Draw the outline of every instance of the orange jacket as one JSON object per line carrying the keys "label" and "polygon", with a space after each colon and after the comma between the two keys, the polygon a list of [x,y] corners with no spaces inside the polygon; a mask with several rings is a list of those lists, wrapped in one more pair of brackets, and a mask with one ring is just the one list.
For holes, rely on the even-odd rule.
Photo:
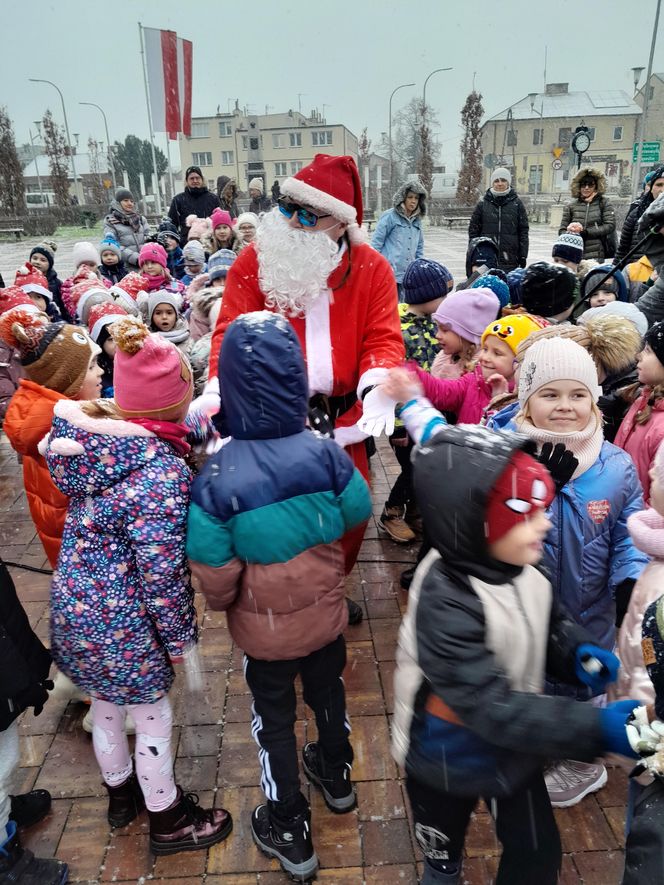
{"label": "orange jacket", "polygon": [[59,552],[69,499],[58,490],[51,479],[45,460],[38,450],[38,444],[50,432],[56,402],[68,397],[23,378],[8,406],[3,427],[12,446],[22,457],[24,485],[32,518],[51,566],[55,568]]}

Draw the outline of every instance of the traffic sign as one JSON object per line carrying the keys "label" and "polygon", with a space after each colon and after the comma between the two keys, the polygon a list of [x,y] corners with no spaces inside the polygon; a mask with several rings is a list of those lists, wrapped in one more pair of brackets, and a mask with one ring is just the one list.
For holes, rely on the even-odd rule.
{"label": "traffic sign", "polygon": [[553,160],[551,165],[553,170],[558,170],[562,169],[563,165],[562,161],[557,158]]}
{"label": "traffic sign", "polygon": [[563,147],[555,147],[551,150],[555,158],[558,159],[561,155],[563,151]]}
{"label": "traffic sign", "polygon": [[[642,163],[656,163],[660,161],[660,141],[654,141],[652,142],[643,142],[641,157]],[[633,162],[637,162],[638,143],[635,143],[633,149]]]}

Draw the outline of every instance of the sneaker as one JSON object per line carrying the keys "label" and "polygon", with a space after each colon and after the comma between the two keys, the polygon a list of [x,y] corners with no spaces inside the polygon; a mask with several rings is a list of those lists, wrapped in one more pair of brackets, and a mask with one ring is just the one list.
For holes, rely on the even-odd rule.
{"label": "sneaker", "polygon": [[51,794],[46,790],[39,789],[14,796],[10,796],[11,808],[9,819],[14,821],[18,827],[23,828],[32,826],[44,818],[51,809]]}
{"label": "sneaker", "polygon": [[347,597],[346,598],[346,602],[348,610],[348,624],[351,626],[357,625],[361,623],[363,619],[363,610],[359,604]]}
{"label": "sneaker", "polygon": [[405,521],[403,508],[397,507],[388,507],[386,504],[378,521],[378,527],[389,535],[395,542],[405,544],[410,543],[416,539],[415,534]]}
{"label": "sneaker", "polygon": [[592,764],[569,760],[564,760],[545,771],[545,780],[552,807],[570,807],[580,802],[585,796],[602,788],[607,783],[607,771],[603,764]]}
{"label": "sneaker", "polygon": [[252,836],[259,849],[265,854],[278,860],[283,870],[290,874],[294,881],[305,882],[315,877],[318,866],[318,859],[313,848],[310,825],[311,819],[310,809],[285,822],[277,820],[270,812],[267,805],[259,805],[253,811],[251,821]]}
{"label": "sneaker", "polygon": [[348,763],[344,764],[342,768],[326,771],[324,764],[320,757],[320,750],[317,742],[309,742],[302,749],[303,771],[312,784],[321,790],[327,807],[332,811],[339,814],[350,812],[357,804],[356,794],[351,779],[352,766]]}

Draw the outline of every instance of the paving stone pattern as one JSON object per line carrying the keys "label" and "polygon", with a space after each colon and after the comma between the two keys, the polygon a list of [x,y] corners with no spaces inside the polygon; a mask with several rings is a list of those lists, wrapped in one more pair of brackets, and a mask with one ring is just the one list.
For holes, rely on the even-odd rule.
{"label": "paving stone pattern", "polygon": [[[154,859],[149,852],[146,814],[123,830],[111,832],[105,820],[106,801],[90,739],[79,726],[87,708],[78,702],[50,702],[37,719],[29,711],[21,720],[21,765],[14,788],[17,793],[35,787],[50,789],[54,799],[52,812],[43,822],[24,834],[24,842],[37,854],[60,857],[70,865],[72,883],[135,885],[147,882],[187,885],[276,885],[288,882],[274,861],[266,859],[252,844],[248,823],[251,810],[261,799],[256,746],[250,734],[250,698],[242,674],[240,650],[232,644],[223,613],[210,612],[199,594],[197,604],[200,619],[204,685],[202,698],[188,697],[179,677],[171,694],[175,715],[176,775],[186,788],[198,792],[202,801],[230,808],[236,825],[229,840],[207,851]],[[339,885],[414,885],[421,870],[420,857],[414,843],[403,779],[390,755],[389,736],[395,651],[400,618],[407,604],[407,595],[399,589],[398,574],[416,553],[416,546],[401,547],[381,537],[375,522],[399,467],[383,439],[373,463],[374,518],[370,521],[359,562],[347,581],[348,593],[365,608],[365,621],[347,630],[348,662],[345,679],[355,755],[354,773],[359,801],[357,810],[341,817],[327,811],[317,791],[311,791],[314,837],[321,864],[318,882]],[[556,812],[565,853],[561,884],[617,885],[621,877],[626,777],[612,768],[607,787],[575,808]],[[3,559],[38,567],[48,567],[29,517],[19,467],[5,437],[0,438],[0,543]],[[494,882],[500,850],[487,809],[479,805],[469,830],[463,881],[468,885],[487,885]],[[39,636],[48,641],[49,577],[11,568],[18,591]],[[297,733],[299,744],[317,735],[312,715],[300,700]]]}

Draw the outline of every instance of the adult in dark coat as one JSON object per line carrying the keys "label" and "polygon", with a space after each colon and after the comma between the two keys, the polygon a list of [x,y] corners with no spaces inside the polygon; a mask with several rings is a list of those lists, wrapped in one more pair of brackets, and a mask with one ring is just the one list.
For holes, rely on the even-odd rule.
{"label": "adult in dark coat", "polygon": [[229,212],[232,219],[237,218],[239,214],[237,202],[238,189],[235,180],[227,176],[223,175],[217,178],[217,194],[219,201],[219,206],[223,209]]}
{"label": "adult in dark coat", "polygon": [[250,180],[249,185],[249,193],[251,200],[248,211],[253,213],[259,216],[263,213],[269,211],[272,207],[272,201],[264,192],[263,180],[257,177]]}
{"label": "adult in dark coat", "polygon": [[207,218],[211,216],[214,209],[220,206],[220,202],[217,196],[207,188],[200,167],[196,166],[191,166],[186,169],[184,191],[174,196],[169,209],[168,216],[178,229],[180,237],[180,245],[184,246],[188,237],[189,229],[186,223],[187,217],[192,214],[200,218]]}
{"label": "adult in dark coat", "polygon": [[529,245],[529,227],[527,213],[524,205],[511,186],[511,173],[506,168],[498,167],[492,174],[490,187],[483,198],[476,206],[471,218],[468,230],[469,240],[481,236],[490,237],[498,244],[499,256],[499,268],[507,272],[526,265]]}
{"label": "adult in dark coat", "polygon": [[613,206],[605,196],[607,184],[605,175],[599,168],[585,167],[577,172],[572,180],[570,187],[573,200],[564,206],[559,234],[567,231],[581,236],[584,242],[583,259],[595,259],[600,263],[613,256],[611,248],[615,235],[615,215]]}
{"label": "adult in dark coat", "polygon": [[[622,227],[620,239],[614,261],[616,265],[636,244],[640,238],[637,232],[639,220],[648,207],[660,193],[664,192],[664,165],[658,167],[647,175],[644,191],[640,197],[632,203]],[[635,262],[645,253],[640,249],[631,257],[630,262]]]}

